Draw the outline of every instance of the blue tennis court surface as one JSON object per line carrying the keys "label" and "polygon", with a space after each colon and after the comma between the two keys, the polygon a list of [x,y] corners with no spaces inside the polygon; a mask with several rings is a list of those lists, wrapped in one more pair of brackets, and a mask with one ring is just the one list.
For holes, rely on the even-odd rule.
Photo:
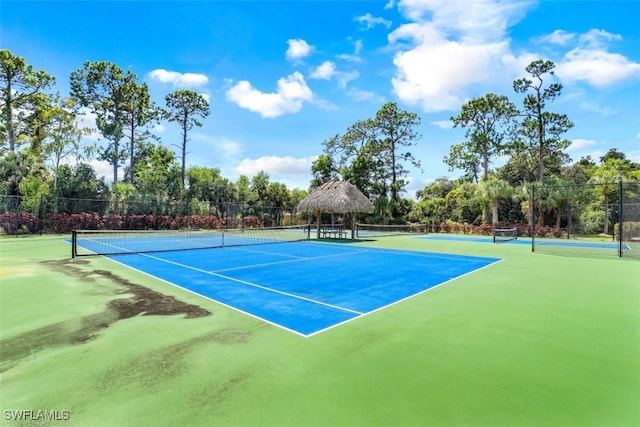
{"label": "blue tennis court surface", "polygon": [[[582,241],[560,240],[540,240],[536,237],[536,246],[546,246],[567,247],[604,249],[610,249],[617,250],[619,247],[619,243],[613,242],[590,242]],[[485,236],[463,236],[441,235],[429,235],[427,236],[418,237],[421,239],[434,240],[440,240],[483,243],[493,243],[493,238]],[[518,239],[501,242],[507,244],[526,245],[531,246],[532,243],[530,238],[518,238]],[[623,243],[623,249],[627,250],[631,249],[629,245]]]}
{"label": "blue tennis court surface", "polygon": [[310,336],[411,297],[456,278],[498,262],[499,258],[452,255],[306,242],[274,244],[180,251],[115,255],[108,256],[115,261],[267,322],[304,336]]}

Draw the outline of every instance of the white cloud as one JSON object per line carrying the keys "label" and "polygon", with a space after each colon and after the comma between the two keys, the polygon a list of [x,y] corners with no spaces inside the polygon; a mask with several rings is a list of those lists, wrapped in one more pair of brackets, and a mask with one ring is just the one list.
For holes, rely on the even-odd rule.
{"label": "white cloud", "polygon": [[338,107],[334,104],[327,100],[320,99],[313,97],[315,98],[310,101],[310,103],[326,111],[332,111],[338,109]]}
{"label": "white cloud", "polygon": [[[113,183],[113,166],[106,161],[97,160],[93,159],[89,163],[94,170],[97,178],[105,178],[105,182],[109,183]],[[121,167],[118,172],[118,179],[120,180],[123,176],[124,173]]]}
{"label": "white cloud", "polygon": [[604,48],[611,42],[615,40],[622,40],[622,35],[613,34],[603,30],[592,29],[585,33],[580,36],[580,42],[586,47],[592,49],[597,49]]}
{"label": "white cloud", "polygon": [[371,29],[375,28],[375,26],[379,25],[383,25],[388,28],[391,26],[392,22],[380,17],[374,17],[369,13],[364,14],[366,15],[359,16],[353,19],[357,22],[364,23],[367,29]]}
{"label": "white cloud", "polygon": [[272,118],[287,114],[295,113],[301,110],[304,101],[310,101],[314,98],[312,92],[306,83],[302,74],[297,71],[285,78],[278,79],[276,92],[268,93],[261,92],[253,87],[249,81],[240,81],[229,89],[226,93],[226,98],[241,107],[257,113],[266,118]]}
{"label": "white cloud", "polygon": [[221,150],[225,157],[230,158],[234,158],[240,155],[244,152],[244,148],[242,144],[236,141],[228,139],[223,139],[215,142],[214,144],[217,148]]}
{"label": "white cloud", "polygon": [[206,151],[212,152],[213,156],[219,160],[220,158],[229,159],[236,159],[244,153],[244,147],[242,143],[225,137],[213,137],[204,133],[195,132],[191,137],[201,145],[203,145],[211,149]]}
{"label": "white cloud", "polygon": [[202,74],[190,73],[181,73],[173,71],[169,71],[164,69],[157,69],[148,73],[148,77],[152,80],[158,81],[162,83],[171,83],[174,87],[185,88],[192,88],[204,86],[208,83],[208,77]]}
{"label": "white cloud", "polygon": [[496,69],[500,67],[501,58],[507,54],[507,43],[467,44],[446,40],[428,27],[416,28],[420,32],[413,35],[421,39],[419,45],[407,51],[396,53],[393,62],[397,69],[396,75],[392,79],[393,89],[400,99],[411,104],[420,104],[425,112],[457,109],[464,101],[466,90],[469,86],[491,79]]}
{"label": "white cloud", "polygon": [[385,98],[371,91],[367,91],[355,88],[352,88],[347,92],[350,97],[356,101],[373,101],[381,104],[385,102]]}
{"label": "white cloud", "polygon": [[466,100],[468,90],[476,85],[491,81],[498,75],[509,78],[521,72],[523,59],[515,56],[510,52],[506,30],[523,16],[529,3],[521,2],[516,4],[500,1],[480,0],[471,2],[462,0],[401,0],[399,7],[406,17],[415,21],[401,26],[388,35],[389,43],[397,49],[393,62],[397,69],[392,81],[395,94],[403,101],[415,105],[420,105],[425,112],[443,111],[457,109]]}
{"label": "white cloud", "polygon": [[572,140],[571,144],[567,149],[567,151],[580,151],[593,146],[597,144],[596,141],[592,140],[582,139],[576,139]]}
{"label": "white cloud", "polygon": [[310,75],[311,78],[329,80],[335,74],[336,70],[335,64],[330,61],[325,61],[313,71]]}
{"label": "white cloud", "polygon": [[541,42],[545,42],[558,45],[565,46],[571,41],[575,39],[576,35],[575,33],[569,33],[563,30],[557,30],[553,32],[553,33],[539,37],[535,41]]}
{"label": "white cloud", "polygon": [[338,58],[342,60],[354,62],[360,62],[363,60],[362,59],[359,55],[363,48],[363,44],[362,40],[355,40],[357,41],[353,42],[354,46],[354,50],[353,54],[338,54],[337,57]]}
{"label": "white cloud", "polygon": [[288,48],[285,55],[287,60],[294,61],[305,57],[310,55],[314,48],[314,47],[308,44],[305,40],[301,39],[290,39],[286,42],[288,43]]}
{"label": "white cloud", "polygon": [[101,134],[97,127],[96,122],[96,114],[92,110],[87,107],[81,107],[78,114],[77,114],[75,122],[77,127],[80,129],[85,129],[90,130],[88,134],[83,136],[85,137],[83,138],[94,141],[98,141],[101,137]]}
{"label": "white cloud", "polygon": [[362,51],[363,47],[363,41],[361,40],[356,40],[354,43],[354,54],[357,55]]}
{"label": "white cloud", "polygon": [[458,36],[468,41],[476,39],[484,40],[500,38],[504,36],[506,29],[524,17],[528,8],[533,5],[533,1],[523,1],[513,2],[501,0],[401,0],[398,4],[399,9],[408,19],[422,24],[429,22],[436,28],[450,36]]}
{"label": "white cloud", "polygon": [[311,78],[329,80],[335,77],[338,83],[339,87],[344,88],[347,86],[348,82],[357,79],[359,76],[359,72],[354,70],[352,71],[337,71],[334,63],[330,61],[325,61],[312,72],[310,76]]}
{"label": "white cloud", "polygon": [[453,122],[450,120],[443,120],[441,121],[431,121],[430,124],[431,124],[442,129],[452,129],[453,127]]}
{"label": "white cloud", "polygon": [[166,129],[166,127],[165,126],[161,124],[157,124],[151,129],[153,132],[160,133],[164,132]]}
{"label": "white cloud", "polygon": [[640,163],[640,151],[633,151],[629,153],[628,154],[628,159],[636,163]]}
{"label": "white cloud", "polygon": [[395,0],[387,0],[389,1],[385,4],[384,9],[389,9],[393,8],[395,4]]}
{"label": "white cloud", "polygon": [[337,72],[336,75],[337,80],[340,88],[345,88],[347,85],[349,81],[355,80],[359,78],[359,72],[355,70],[351,71],[345,72]]}
{"label": "white cloud", "polygon": [[280,175],[285,175],[290,178],[303,177],[309,174],[312,162],[317,158],[316,156],[301,158],[296,158],[288,156],[283,157],[275,156],[264,156],[256,159],[245,158],[236,168],[237,173],[245,175],[253,175],[263,171],[269,174]]}
{"label": "white cloud", "polygon": [[602,104],[597,102],[587,101],[582,101],[579,106],[581,110],[595,112],[604,116],[612,116],[618,113],[617,111],[609,106],[606,106]]}
{"label": "white cloud", "polygon": [[640,63],[634,62],[622,55],[609,51],[609,44],[623,39],[620,35],[597,29],[592,29],[582,34],[569,33],[560,29],[537,39],[538,42],[545,42],[562,46],[572,44],[572,48],[566,53],[560,61],[556,61],[555,73],[564,84],[571,85],[582,81],[592,86],[601,87],[613,84],[626,79],[640,78]]}
{"label": "white cloud", "polygon": [[591,85],[598,87],[602,87],[616,83],[629,78],[640,78],[640,63],[636,63],[631,61],[622,55],[598,49],[594,50],[576,48],[565,54],[562,62],[556,65],[556,74],[565,84],[572,84],[580,81],[584,81]]}

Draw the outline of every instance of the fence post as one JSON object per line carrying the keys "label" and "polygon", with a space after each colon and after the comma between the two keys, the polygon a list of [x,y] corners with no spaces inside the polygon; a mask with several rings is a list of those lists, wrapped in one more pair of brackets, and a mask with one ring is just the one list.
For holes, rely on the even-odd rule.
{"label": "fence post", "polygon": [[535,253],[535,224],[536,220],[535,215],[535,184],[532,185],[531,198],[530,206],[531,214],[531,236],[532,246],[531,251]]}
{"label": "fence post", "polygon": [[[623,231],[624,227],[623,216],[623,184],[621,179],[619,182],[619,203],[618,226],[618,231],[619,237],[618,235],[619,245],[619,257],[623,257]],[[615,228],[614,233],[615,235]]]}

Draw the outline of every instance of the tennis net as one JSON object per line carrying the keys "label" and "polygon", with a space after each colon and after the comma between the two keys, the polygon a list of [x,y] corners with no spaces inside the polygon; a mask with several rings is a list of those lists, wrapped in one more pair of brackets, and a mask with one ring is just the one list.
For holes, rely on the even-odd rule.
{"label": "tennis net", "polygon": [[356,226],[356,237],[362,238],[367,237],[380,237],[389,236],[408,235],[427,234],[427,224],[413,224],[391,225],[367,224],[358,223]]}
{"label": "tennis net", "polygon": [[72,257],[94,255],[107,255],[200,249],[235,246],[242,246],[310,240],[310,225],[275,227],[207,230],[189,231],[167,230],[76,230],[72,232]]}
{"label": "tennis net", "polygon": [[517,228],[495,228],[493,231],[493,242],[496,243],[504,242],[514,240],[516,240],[518,236],[518,232]]}

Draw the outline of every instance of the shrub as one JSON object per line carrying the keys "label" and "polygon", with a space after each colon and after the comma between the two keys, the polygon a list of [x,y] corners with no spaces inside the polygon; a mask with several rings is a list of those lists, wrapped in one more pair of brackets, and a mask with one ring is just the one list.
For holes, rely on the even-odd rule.
{"label": "shrub", "polygon": [[579,221],[582,234],[592,235],[597,234],[602,232],[604,228],[604,223],[605,215],[604,211],[600,210],[587,210],[580,215]]}
{"label": "shrub", "polygon": [[6,234],[16,234],[22,231],[30,233],[36,233],[42,231],[42,225],[39,219],[35,215],[24,212],[15,213],[17,212],[6,212],[0,216],[0,225]]}
{"label": "shrub", "polygon": [[261,227],[263,226],[263,222],[256,216],[247,216],[243,218],[243,226],[246,228],[256,228]]}

